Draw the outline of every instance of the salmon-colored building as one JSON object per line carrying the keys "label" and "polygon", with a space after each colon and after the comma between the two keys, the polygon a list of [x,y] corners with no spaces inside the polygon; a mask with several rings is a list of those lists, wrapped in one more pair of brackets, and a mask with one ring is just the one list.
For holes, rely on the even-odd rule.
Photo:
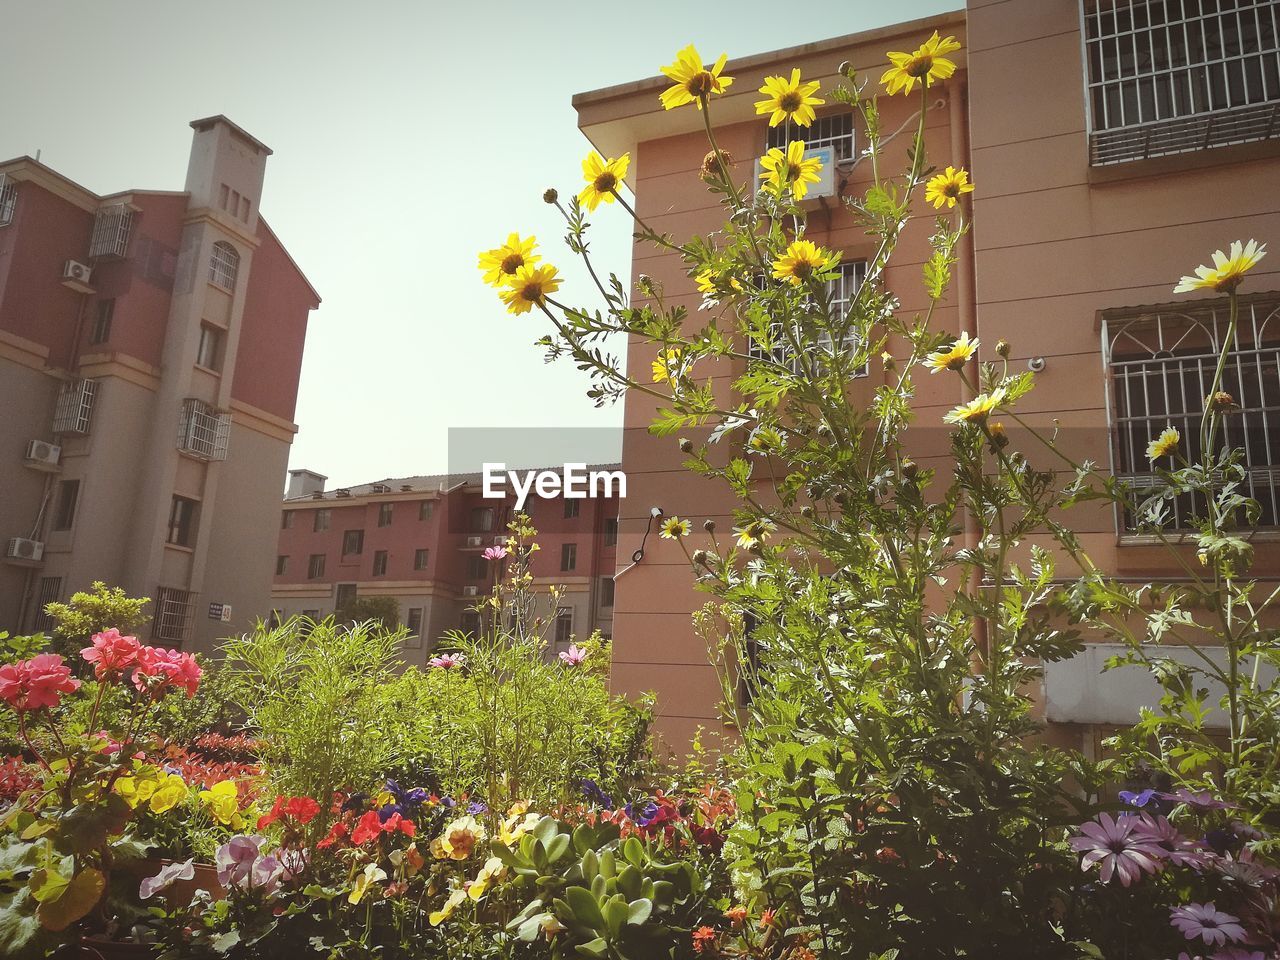
{"label": "salmon-colored building", "polygon": [[[501,559],[486,559],[484,552],[507,543],[508,524],[516,514],[516,499],[508,485],[493,491],[503,496],[487,496],[479,474],[412,476],[326,491],[324,476],[308,470],[294,470],[277,524],[280,528],[272,604],[278,618],[299,614],[315,619],[343,610],[354,598],[391,597],[397,602],[399,621],[409,629],[402,656],[408,664],[422,666],[447,630],[473,630],[480,624],[473,607],[488,594],[505,567]],[[542,497],[531,491],[521,508],[537,531],[538,550],[530,563],[535,592],[542,595],[536,615],[555,618],[546,629],[548,655],[552,657],[597,630],[609,638],[612,630],[620,490],[606,496]],[[554,611],[548,610],[547,593],[553,586],[562,589]],[[590,467],[590,471],[614,472],[618,464]],[[563,477],[563,467],[551,471]]]}
{"label": "salmon-colored building", "polygon": [[308,317],[320,299],[259,212],[268,147],[222,116],[195,120],[190,160],[183,191],[134,190],[100,197],[28,156],[0,164],[0,498],[0,628],[26,632],[50,627],[43,607],[101,580],[152,599],[150,637],[157,642],[208,651],[216,639],[246,628],[269,611],[279,500],[295,426],[293,418]]}
{"label": "salmon-colored building", "polygon": [[[843,212],[840,198],[865,192],[870,171],[854,162],[865,145],[853,115],[829,101],[811,128],[769,128],[753,107],[764,77],[797,68],[829,90],[846,60],[875,88],[890,50],[912,50],[936,29],[961,41],[955,77],[931,89],[925,129],[929,161],[969,169],[978,188],[971,202],[972,233],[959,252],[955,283],[933,320],[937,329],[979,336],[984,360],[1001,337],[1012,345],[1011,369],[1039,369],[1036,388],[1018,407],[1031,423],[1060,427],[1063,447],[1130,477],[1148,476],[1145,443],[1169,423],[1193,437],[1225,325],[1221,298],[1173,296],[1176,280],[1235,239],[1280,242],[1280,11],[1266,0],[1200,5],[1141,0],[972,0],[963,11],[728,62],[735,84],[713,102],[718,141],[734,158],[737,181],[748,182],[764,149],[796,138],[825,151],[835,175],[810,204],[807,238],[845,254],[840,298],[856,283],[872,245]],[[656,690],[659,731],[674,745],[685,743],[698,727],[719,728],[721,687],[689,615],[704,604],[679,545],[649,537],[644,560],[618,572],[614,624],[614,687],[627,695]],[[698,110],[663,110],[657,97],[670,81],[656,77],[575,96],[580,128],[604,156],[632,155],[629,181],[639,213],[655,230],[683,238],[716,230],[724,213],[697,175],[708,148]],[[1280,518],[1280,257],[1272,255],[1249,275],[1246,313],[1227,373],[1227,386],[1242,407],[1231,438],[1247,448],[1250,490],[1263,506],[1256,575],[1275,580],[1280,564],[1274,541]],[[642,541],[653,508],[730,528],[732,502],[721,485],[691,477],[673,440],[646,433],[656,404],[633,392],[626,399],[623,462],[630,488],[621,512],[620,556],[629,556]],[[1070,662],[1049,666],[1040,698],[1059,735],[1090,748],[1106,725],[1130,721],[1156,691],[1137,670],[1100,674],[1109,649],[1100,643]],[[1137,580],[1178,578],[1178,564],[1108,508],[1078,508],[1070,516],[1089,553],[1106,571]],[[886,279],[907,315],[927,305],[919,279],[935,211],[918,204]],[[637,241],[632,275],[647,274],[664,286],[666,302],[696,310],[702,301],[678,257]],[[916,378],[918,422],[935,423],[961,399],[959,378]],[[919,98],[880,97],[882,131],[911,127]],[[633,340],[627,357],[632,376],[646,381],[654,351]],[[851,403],[870,397],[886,373],[874,362],[853,386]],[[909,130],[889,141],[881,169],[905,169]],[[945,430],[920,441],[945,455]],[[721,385],[742,372],[725,367]]]}

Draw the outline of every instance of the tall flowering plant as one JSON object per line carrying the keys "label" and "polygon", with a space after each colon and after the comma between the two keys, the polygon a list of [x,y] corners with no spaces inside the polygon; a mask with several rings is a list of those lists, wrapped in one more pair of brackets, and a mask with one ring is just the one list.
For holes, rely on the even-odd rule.
{"label": "tall flowering plant", "polygon": [[[0,876],[0,944],[15,952],[44,934],[52,939],[90,928],[104,930],[114,918],[107,915],[106,900],[113,866],[142,852],[129,833],[130,822],[140,809],[163,816],[185,802],[190,792],[182,776],[145,761],[139,739],[162,700],[176,693],[195,696],[203,671],[191,653],[140,644],[137,638],[109,629],[96,634],[79,655],[93,671],[93,685],[83,685],[60,655],[44,653],[0,667],[0,701],[16,714],[18,730],[36,772],[34,781],[0,815],[0,853],[8,867]],[[115,687],[130,691],[127,709],[115,715],[116,729],[100,729],[104,700]],[[85,720],[76,723],[62,708],[69,697],[91,697]]]}

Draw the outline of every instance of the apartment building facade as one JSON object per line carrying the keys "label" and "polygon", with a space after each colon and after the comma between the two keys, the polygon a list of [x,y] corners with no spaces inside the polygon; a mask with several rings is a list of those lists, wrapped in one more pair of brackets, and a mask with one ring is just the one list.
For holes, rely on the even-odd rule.
{"label": "apartment building facade", "polygon": [[0,164],[0,406],[6,413],[0,428],[0,628],[23,632],[49,628],[43,606],[101,580],[152,599],[149,635],[154,641],[208,652],[218,638],[246,628],[269,610],[279,497],[295,427],[293,417],[308,318],[320,299],[259,212],[269,148],[230,121],[220,115],[196,121],[183,191],[134,190],[100,197],[28,156]]}
{"label": "apartment building facade", "polygon": [[[276,524],[280,529],[271,607],[279,618],[302,614],[314,619],[340,612],[353,598],[393,597],[398,605],[399,621],[410,630],[402,652],[407,664],[422,666],[447,630],[475,630],[480,623],[473,607],[487,595],[504,570],[504,561],[485,559],[484,551],[505,544],[517,504],[507,485],[503,497],[487,497],[480,475],[432,475],[393,479],[326,491],[324,475],[296,469]],[[531,570],[539,600],[538,615],[552,619],[545,628],[550,657],[597,630],[612,637],[619,495],[578,498],[529,496],[522,508],[538,532]],[[546,595],[553,586],[563,589],[553,612]],[[591,469],[612,472],[617,464]]]}
{"label": "apartment building facade", "polygon": [[[1057,429],[1069,452],[1138,479],[1148,470],[1142,452],[1156,424],[1174,423],[1186,437],[1205,395],[1205,365],[1224,335],[1222,302],[1209,295],[1172,300],[1177,279],[1234,239],[1280,242],[1280,60],[1276,3],[1250,0],[1203,4],[1178,0],[971,0],[963,11],[728,62],[735,84],[713,103],[717,134],[739,182],[751,180],[755,158],[792,138],[826,151],[837,175],[810,206],[808,238],[843,253],[847,269],[835,298],[844,297],[873,248],[842,211],[841,197],[864,193],[871,175],[856,159],[864,145],[852,114],[829,102],[810,129],[769,128],[752,107],[763,78],[799,67],[805,79],[834,85],[839,63],[848,60],[873,87],[886,63],[885,51],[914,49],[936,29],[961,41],[956,75],[930,93],[924,133],[931,164],[967,167],[977,186],[971,206],[973,230],[959,252],[955,284],[933,317],[937,329],[979,336],[984,360],[1001,337],[1012,345],[1012,367],[1039,370],[1036,388],[1018,407],[1031,423]],[[619,520],[622,556],[647,542],[644,559],[617,575],[613,683],[620,693],[657,692],[658,729],[672,745],[685,743],[698,727],[720,728],[721,685],[689,618],[704,602],[678,545],[645,537],[652,509],[729,526],[732,502],[722,487],[689,476],[674,441],[644,431],[657,406],[633,393],[626,399],[623,462],[631,486]],[[723,215],[696,176],[708,148],[696,110],[663,111],[657,96],[669,81],[656,77],[575,96],[580,129],[606,157],[629,152],[636,209],[652,228],[682,238],[716,229]],[[1247,315],[1227,378],[1242,408],[1234,440],[1247,446],[1252,493],[1264,506],[1255,573],[1264,580],[1280,576],[1280,552],[1274,544],[1280,471],[1280,263],[1273,256],[1250,275]],[[1099,673],[1109,649],[1095,644],[1085,655],[1049,669],[1039,699],[1055,735],[1089,747],[1109,724],[1127,722],[1154,693],[1137,675]],[[1101,507],[1073,511],[1071,519],[1096,562],[1116,576],[1176,580],[1179,563],[1130,529],[1127,518]],[[935,211],[919,203],[885,281],[908,315],[926,305],[919,278]],[[662,283],[666,302],[696,310],[702,299],[677,256],[636,241],[632,270]],[[916,378],[918,422],[935,423],[962,398],[957,378]],[[895,131],[918,109],[915,98],[880,97],[881,129]],[[874,363],[850,385],[850,403],[865,402],[887,375]],[[921,431],[922,461],[946,462],[946,431]],[[627,353],[631,374],[645,381],[654,352],[634,340]],[[905,168],[906,136],[889,141],[881,169]],[[740,371],[727,366],[717,382],[725,388]]]}

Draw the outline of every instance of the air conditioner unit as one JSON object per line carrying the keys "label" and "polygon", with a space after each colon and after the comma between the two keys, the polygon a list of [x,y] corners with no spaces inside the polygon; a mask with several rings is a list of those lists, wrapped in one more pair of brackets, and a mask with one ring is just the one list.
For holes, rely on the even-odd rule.
{"label": "air conditioner unit", "polygon": [[505,546],[509,538],[508,534],[503,534],[494,537],[493,543],[497,546]]}
{"label": "air conditioner unit", "polygon": [[463,588],[463,595],[467,597],[474,597],[478,596],[479,588],[477,585],[465,585]]}
{"label": "air conditioner unit", "polygon": [[43,542],[24,538],[15,537],[8,541],[6,556],[11,559],[25,560],[34,562],[42,559],[44,546]]}
{"label": "air conditioner unit", "polygon": [[25,457],[27,465],[37,469],[53,471],[59,467],[61,447],[55,444],[40,440],[31,440],[27,445]]}
{"label": "air conditioner unit", "polygon": [[[834,196],[836,191],[836,160],[834,148],[830,146],[805,149],[804,159],[818,158],[822,163],[818,183],[807,183],[807,190],[803,202]],[[762,184],[761,175],[764,171],[757,158],[755,165],[755,182],[757,189]]]}
{"label": "air conditioner unit", "polygon": [[90,293],[94,290],[90,285],[92,274],[92,266],[73,260],[67,260],[64,264],[62,278],[63,284],[84,293]]}
{"label": "air conditioner unit", "polygon": [[470,547],[479,547],[483,545],[484,538],[481,536],[467,536],[466,546]]}

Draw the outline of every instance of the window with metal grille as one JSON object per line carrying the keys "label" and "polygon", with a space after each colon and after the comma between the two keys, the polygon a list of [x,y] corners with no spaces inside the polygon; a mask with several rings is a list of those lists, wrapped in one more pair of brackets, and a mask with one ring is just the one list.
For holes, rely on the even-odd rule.
{"label": "window with metal grille", "polygon": [[581,503],[579,499],[565,497],[563,510],[565,519],[575,518],[580,515],[580,511]]}
{"label": "window with metal grille", "polygon": [[115,302],[114,298],[97,301],[95,313],[95,317],[90,336],[90,344],[96,345],[106,342],[110,336]]}
{"label": "window with metal grille", "polygon": [[326,554],[313,554],[309,556],[308,567],[308,579],[317,579],[322,578],[325,574],[326,558]]}
{"label": "window with metal grille", "polygon": [[429,552],[428,548],[419,548],[415,550],[414,563],[414,569],[418,571],[426,570],[428,566]]}
{"label": "window with metal grille", "polygon": [[203,401],[193,398],[189,398],[182,403],[177,443],[180,451],[200,459],[212,461],[225,460],[227,456],[231,418],[229,413],[221,412]]}
{"label": "window with metal grille", "polygon": [[1271,0],[1082,0],[1091,164],[1104,165],[1280,137],[1280,7]]}
{"label": "window with metal grille", "polygon": [[[843,324],[843,319],[853,302],[866,274],[866,261],[854,260],[840,264],[839,275],[827,283],[827,291],[830,298],[830,316],[833,324]],[[799,373],[799,361],[794,356],[780,323],[771,324],[772,347],[767,353],[776,363],[789,365],[793,372]],[[824,331],[818,338],[815,353],[821,363],[821,355],[832,356],[832,335]],[[855,353],[860,343],[860,338],[855,331],[850,331],[842,339],[842,352]],[[756,359],[765,359],[766,353],[760,344],[754,342],[749,345],[749,355]],[[864,361],[852,374],[856,377],[867,376],[869,369],[868,361]]]}
{"label": "window with metal grille", "polygon": [[88,434],[98,384],[96,380],[86,379],[69,381],[63,386],[57,402],[53,424],[53,432],[58,433]]}
{"label": "window with metal grille", "polygon": [[342,556],[359,555],[363,553],[364,529],[353,529],[344,531],[342,550]]}
{"label": "window with metal grille", "polygon": [[212,283],[229,291],[234,291],[237,278],[240,255],[230,243],[223,241],[218,241],[213,245],[210,263],[210,273],[209,278]]}
{"label": "window with metal grille", "polygon": [[53,626],[53,620],[45,608],[50,604],[57,602],[61,599],[62,584],[62,577],[42,577],[39,582],[35,607],[32,624],[33,632],[49,632]]}
{"label": "window with metal grille", "polygon": [[432,519],[434,511],[434,501],[419,501],[419,508],[418,517],[420,521],[428,521]]}
{"label": "window with metal grille", "polygon": [[379,505],[379,510],[377,524],[380,527],[385,527],[391,525],[393,517],[393,503],[383,503]]}
{"label": "window with metal grille", "polygon": [[561,572],[575,571],[576,567],[577,548],[575,543],[566,543],[562,545],[561,564]]}
{"label": "window with metal grille", "polygon": [[290,529],[293,527],[295,511],[282,511],[281,522],[281,529]]}
{"label": "window with metal grille", "polygon": [[489,561],[481,555],[471,555],[468,559],[468,580],[483,580],[488,579]]}
{"label": "window with metal grille", "polygon": [[408,633],[404,641],[404,646],[409,649],[421,649],[424,615],[424,607],[414,607],[407,610],[406,625]]}
{"label": "window with metal grille", "polygon": [[774,127],[768,128],[766,148],[779,148],[785,150],[790,141],[804,141],[807,150],[828,146],[832,147],[837,162],[855,157],[855,126],[853,113],[847,113],[817,118],[809,127],[799,126],[789,119]]}
{"label": "window with metal grille", "polygon": [[171,643],[180,644],[187,639],[193,619],[196,597],[195,593],[181,589],[161,586],[157,589],[153,625],[153,637]]}
{"label": "window with metal grille", "polygon": [[555,620],[555,643],[559,645],[567,645],[571,642],[573,634],[573,612],[571,608],[558,608]]}
{"label": "window with metal grille", "polygon": [[96,213],[91,239],[89,253],[89,258],[112,257],[126,257],[131,230],[133,211],[122,202],[101,207]]}
{"label": "window with metal grille", "polygon": [[8,225],[13,221],[16,207],[17,191],[17,184],[8,179],[7,175],[0,173],[0,226]]}
{"label": "window with metal grille", "polygon": [[[1169,309],[1127,310],[1104,314],[1104,349],[1109,375],[1114,471],[1138,489],[1157,489],[1160,481],[1146,458],[1147,443],[1171,425],[1181,433],[1180,453],[1195,463],[1201,456],[1200,424],[1221,347],[1228,332],[1228,308],[1225,299]],[[1270,294],[1264,297],[1241,298],[1239,320],[1224,371],[1222,386],[1240,408],[1223,419],[1221,445],[1242,448],[1246,479],[1239,492],[1258,501],[1261,506],[1260,526],[1280,527],[1280,295]],[[1172,501],[1169,528],[1187,529],[1195,516],[1204,516],[1204,505],[1187,496]],[[1117,519],[1122,531],[1136,531],[1136,518],[1127,514]]]}
{"label": "window with metal grille", "polygon": [[379,550],[374,553],[373,559],[372,576],[382,576],[386,575],[388,564],[388,551],[384,550]]}
{"label": "window with metal grille", "polygon": [[315,511],[313,518],[313,532],[320,532],[329,529],[330,525],[331,515],[329,508],[322,508]]}
{"label": "window with metal grille", "polygon": [[475,532],[486,532],[490,531],[494,528],[495,516],[493,508],[483,507],[485,508],[473,508],[471,514],[470,529]]}

